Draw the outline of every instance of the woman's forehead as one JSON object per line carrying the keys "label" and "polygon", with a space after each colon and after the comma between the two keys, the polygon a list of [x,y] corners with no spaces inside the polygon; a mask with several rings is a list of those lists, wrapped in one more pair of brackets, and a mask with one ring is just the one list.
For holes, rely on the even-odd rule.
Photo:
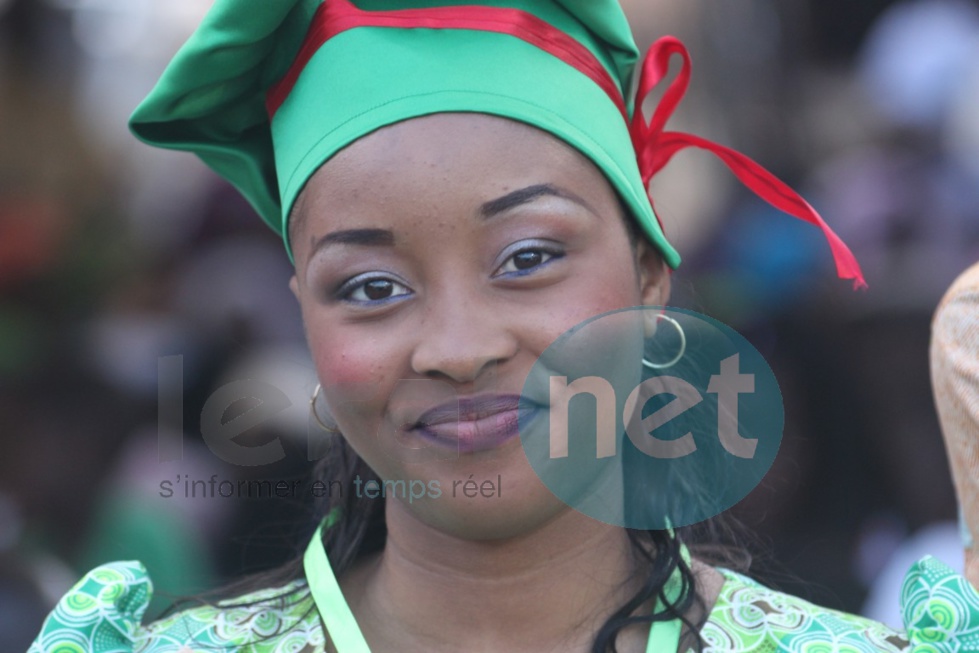
{"label": "woman's forehead", "polygon": [[433,201],[463,195],[479,196],[512,190],[514,184],[570,183],[586,192],[612,193],[601,172],[584,156],[558,138],[527,124],[491,115],[475,113],[445,113],[419,117],[382,128],[359,139],[326,162],[311,178],[300,199],[299,212],[326,208],[320,204],[340,202],[349,208],[351,203],[369,203],[395,193],[407,202],[425,196]]}
{"label": "woman's forehead", "polygon": [[505,162],[511,166],[521,166],[538,160],[564,163],[563,159],[586,161],[585,157],[549,133],[527,124],[501,117],[478,113],[440,113],[415,118],[389,125],[364,136],[345,148],[326,163],[324,167],[335,168],[331,163],[355,160],[362,165],[369,161],[373,166],[410,167],[420,163],[431,165],[476,165],[491,158],[496,162]]}

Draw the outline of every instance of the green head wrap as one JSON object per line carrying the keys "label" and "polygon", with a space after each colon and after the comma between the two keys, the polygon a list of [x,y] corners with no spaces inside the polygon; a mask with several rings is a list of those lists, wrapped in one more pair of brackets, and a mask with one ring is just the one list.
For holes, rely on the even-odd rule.
{"label": "green head wrap", "polygon": [[617,0],[482,0],[482,4],[456,4],[451,0],[355,0],[253,0],[215,0],[214,6],[132,117],[131,128],[140,139],[158,146],[192,151],[237,187],[288,244],[287,220],[294,202],[311,175],[340,149],[378,128],[410,118],[441,112],[475,112],[493,114],[526,123],[559,137],[589,158],[606,176],[645,233],[672,268],[681,260],[664,236],[647,195],[647,183],[678,151],[692,146],[716,154],[746,186],[775,207],[820,228],[829,243],[840,278],[853,279],[855,288],[867,286],[853,253],[804,199],[753,160],[731,149],[696,136],[665,130],[665,125],[689,84],[690,62],[685,47],[671,36],[656,41],[642,65],[636,94],[641,100],[666,76],[671,56],[681,55],[684,65],[649,122],[625,101],[639,55]]}
{"label": "green head wrap", "polygon": [[191,151],[240,190],[262,217],[288,243],[286,223],[294,201],[311,175],[338,150],[380,127],[417,116],[441,112],[478,112],[510,118],[547,131],[585,154],[605,175],[671,268],[679,265],[679,256],[665,238],[651,207],[630,134],[625,100],[638,56],[626,19],[616,0],[481,0],[480,4],[454,5],[452,0],[355,0],[257,0],[217,0],[203,22],[173,60],[154,89],[133,114],[130,127],[139,139],[161,147]]}

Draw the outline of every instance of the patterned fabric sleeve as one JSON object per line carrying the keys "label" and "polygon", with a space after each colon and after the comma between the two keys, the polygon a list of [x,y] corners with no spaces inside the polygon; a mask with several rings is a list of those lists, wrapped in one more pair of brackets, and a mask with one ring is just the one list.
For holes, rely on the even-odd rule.
{"label": "patterned fabric sleeve", "polygon": [[213,605],[202,605],[181,611],[145,626],[140,623],[152,596],[152,586],[144,566],[138,562],[116,562],[95,568],[66,594],[46,620],[40,633],[27,653],[227,653],[243,651],[250,653],[323,653],[324,638],[319,619],[303,582],[297,581],[281,587],[261,590]]}
{"label": "patterned fabric sleeve", "polygon": [[143,565],[138,562],[117,562],[98,567],[89,573],[66,594],[45,621],[41,631],[27,653],[133,653],[135,635],[152,594],[152,585]]}
{"label": "patterned fabric sleeve", "polygon": [[956,573],[945,564],[930,556],[914,564],[906,575],[901,596],[903,618],[914,653],[979,653],[979,594],[964,576]]}
{"label": "patterned fabric sleeve", "polygon": [[738,652],[746,653],[902,653],[909,650],[909,643],[904,635],[871,620],[821,607],[794,596],[767,587],[752,579],[728,570],[721,570],[725,577],[721,592],[701,633],[705,645],[704,653]]}

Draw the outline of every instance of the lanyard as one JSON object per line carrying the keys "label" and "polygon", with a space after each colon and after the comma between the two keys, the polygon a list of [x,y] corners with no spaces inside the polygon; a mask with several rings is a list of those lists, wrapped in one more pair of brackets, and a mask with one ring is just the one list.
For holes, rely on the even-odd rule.
{"label": "lanyard", "polygon": [[322,533],[324,526],[332,526],[337,514],[331,513],[323,523],[318,527],[309,544],[304,555],[304,569],[308,585],[321,618],[338,653],[371,653],[351,610],[345,600],[322,545]]}
{"label": "lanyard", "polygon": [[[321,618],[338,653],[371,653],[354,616],[344,598],[338,582],[327,558],[321,539],[323,528],[331,526],[335,520],[335,515],[331,513],[317,529],[306,550],[304,557],[304,569],[308,585]],[[663,622],[654,622],[651,628],[645,653],[672,653],[677,651],[682,625],[679,618]],[[668,582],[666,592],[672,601],[680,591],[679,578],[674,574]],[[682,553],[685,560],[689,562],[688,550],[683,546]]]}

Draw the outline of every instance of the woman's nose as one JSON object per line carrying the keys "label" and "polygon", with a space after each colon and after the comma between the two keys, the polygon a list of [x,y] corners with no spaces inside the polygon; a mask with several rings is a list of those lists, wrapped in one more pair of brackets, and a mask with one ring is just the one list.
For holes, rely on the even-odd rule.
{"label": "woman's nose", "polygon": [[460,384],[473,383],[485,379],[495,367],[514,357],[519,347],[515,333],[512,316],[493,303],[470,292],[469,296],[456,295],[439,299],[426,308],[425,319],[421,326],[411,360],[413,371],[422,376]]}

